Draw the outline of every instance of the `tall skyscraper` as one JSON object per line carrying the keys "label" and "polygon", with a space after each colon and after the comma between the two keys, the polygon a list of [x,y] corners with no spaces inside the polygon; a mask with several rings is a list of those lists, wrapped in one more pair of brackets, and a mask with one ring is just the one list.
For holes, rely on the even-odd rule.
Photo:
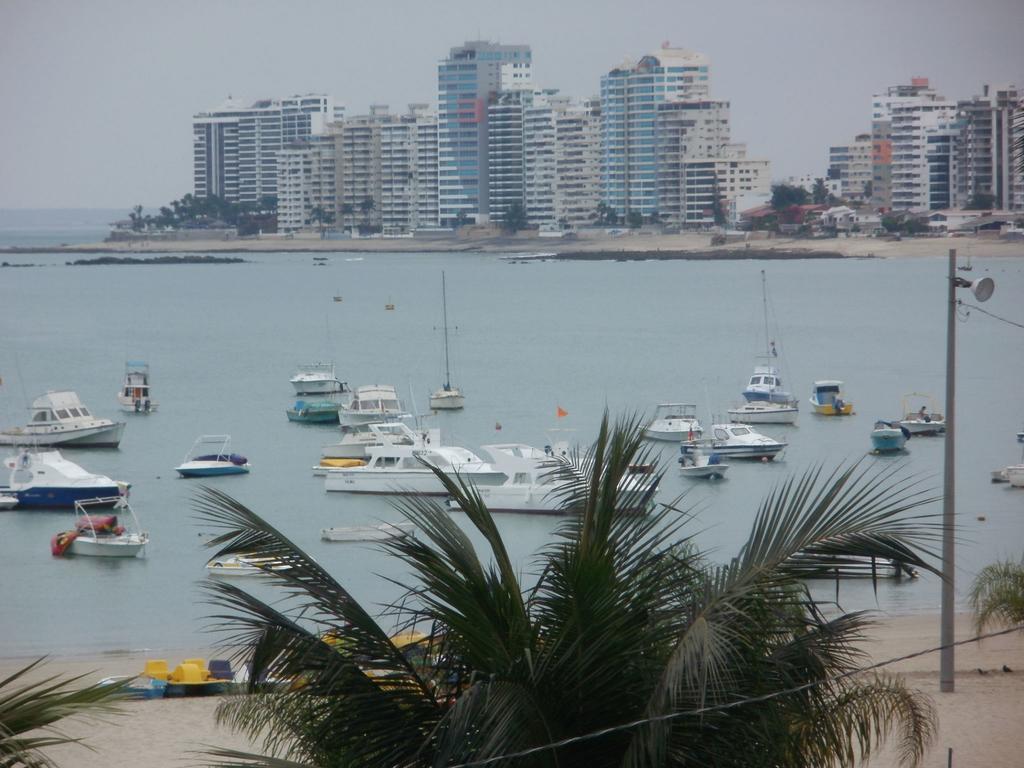
{"label": "tall skyscraper", "polygon": [[659,105],[667,102],[694,101],[708,98],[710,88],[709,59],[703,54],[687,50],[664,47],[634,62],[628,61],[601,77],[602,153],[602,183],[604,202],[621,216],[633,212],[647,216],[658,211],[658,181],[656,151],[656,123]]}
{"label": "tall skyscraper", "polygon": [[324,133],[327,124],[337,112],[332,97],[320,94],[310,94],[277,100],[261,100],[248,105],[237,100],[229,99],[214,110],[198,113],[193,117],[194,193],[197,197],[215,195],[231,202],[259,204],[264,197],[277,197],[277,154],[285,145]]}
{"label": "tall skyscraper", "polygon": [[969,205],[979,195],[991,195],[996,208],[1011,209],[1024,207],[1024,200],[1018,200],[1014,194],[1013,131],[1014,116],[1021,109],[1018,89],[1012,85],[992,86],[985,83],[982,95],[958,102],[957,106],[961,129],[957,151],[956,203],[961,206]]}
{"label": "tall skyscraper", "polygon": [[596,216],[596,210],[601,200],[601,144],[600,140],[601,114],[600,99],[595,97],[579,103],[568,103],[565,108],[555,113],[555,166],[554,217],[559,226],[583,226],[593,222]]}
{"label": "tall skyscraper", "polygon": [[[323,134],[301,141],[295,141],[287,145],[277,153],[278,232],[290,233],[317,228],[328,225],[330,219],[336,220],[336,176],[334,136]],[[319,218],[313,216],[318,210],[322,212]]]}
{"label": "tall skyscraper", "polygon": [[488,213],[488,106],[499,92],[532,88],[531,51],[527,45],[503,45],[482,41],[470,41],[461,46],[452,48],[448,57],[438,63],[438,166],[439,217],[442,225],[451,226],[458,221],[486,219]]}

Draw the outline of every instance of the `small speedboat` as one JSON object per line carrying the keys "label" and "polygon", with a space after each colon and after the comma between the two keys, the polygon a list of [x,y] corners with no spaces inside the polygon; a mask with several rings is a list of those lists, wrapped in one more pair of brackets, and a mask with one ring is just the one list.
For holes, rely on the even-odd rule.
{"label": "small speedboat", "polygon": [[[246,457],[229,452],[230,435],[204,435],[197,438],[181,465],[174,469],[183,477],[208,477],[225,475],[244,474],[250,472],[250,465]],[[216,452],[208,452],[202,449],[203,445],[216,448]]]}
{"label": "small speedboat", "polygon": [[348,386],[337,378],[334,363],[324,362],[316,362],[299,365],[296,372],[290,380],[297,395],[312,394],[326,394],[346,392]]}
{"label": "small speedboat", "polygon": [[8,510],[18,506],[18,497],[7,495],[0,495],[0,510]]}
{"label": "small speedboat", "polygon": [[757,400],[748,402],[727,411],[731,422],[751,424],[795,424],[799,413],[796,401],[788,402],[775,402],[763,400]]}
{"label": "small speedboat", "polygon": [[787,447],[788,443],[776,440],[760,433],[747,425],[729,423],[712,425],[710,436],[699,440],[685,441],[680,446],[681,456],[686,457],[698,452],[710,454],[714,453],[727,457],[762,459],[772,460]]}
{"label": "small speedboat", "polygon": [[899,425],[909,431],[912,436],[932,436],[945,434],[946,424],[944,416],[937,411],[934,400],[930,395],[917,393],[909,393],[903,397],[902,406],[903,418],[899,420]]}
{"label": "small speedboat", "polygon": [[303,423],[337,423],[341,404],[330,400],[323,400],[313,401],[297,400],[292,408],[285,410],[289,421]]}
{"label": "small speedboat", "polygon": [[907,440],[911,437],[910,431],[896,423],[879,420],[875,422],[874,428],[871,434],[871,440],[874,453],[893,453],[903,451]]}
{"label": "small speedboat", "polygon": [[57,507],[73,507],[75,503],[82,500],[99,498],[108,500],[107,507],[114,503],[126,484],[117,482],[106,476],[92,473],[64,458],[58,450],[38,451],[23,450],[16,455],[9,457],[4,461],[4,466],[10,470],[8,484],[0,487],[0,496],[16,498],[19,508],[36,507],[52,508]]}
{"label": "small speedboat", "polygon": [[707,455],[700,451],[696,451],[689,455],[681,456],[679,460],[681,475],[688,478],[705,479],[722,479],[729,468],[728,464],[722,463],[718,452]]}
{"label": "small speedboat", "polygon": [[[132,558],[143,553],[149,538],[148,532],[142,531],[134,511],[124,495],[111,499],[100,498],[75,502],[75,528],[56,534],[51,541],[51,553],[56,556],[68,555],[123,558]],[[90,511],[99,507],[107,507],[113,505],[114,514],[98,515]]]}
{"label": "small speedboat", "polygon": [[692,404],[680,403],[662,403],[657,405],[653,418],[644,428],[644,437],[655,440],[662,440],[676,442],[700,436],[703,432],[703,428],[696,415],[696,406]]}
{"label": "small speedboat", "polygon": [[125,372],[122,386],[117,395],[118,402],[123,412],[131,413],[148,414],[154,412],[158,409],[158,403],[152,400],[150,388],[150,377],[148,363],[139,361],[128,361],[125,365]]}
{"label": "small speedboat", "polygon": [[240,554],[211,559],[205,566],[209,575],[227,577],[258,576],[267,575],[275,571],[289,570],[292,566],[286,563],[280,563],[275,558]]}
{"label": "small speedboat", "polygon": [[853,411],[853,405],[845,396],[842,389],[844,382],[836,380],[815,381],[810,401],[815,413],[820,415],[829,416],[852,415]]}
{"label": "small speedboat", "polygon": [[326,541],[343,542],[358,542],[377,541],[416,535],[415,528],[411,522],[401,522],[397,523],[384,523],[374,526],[339,527],[325,528],[321,530],[321,539]]}
{"label": "small speedboat", "polygon": [[36,398],[32,403],[30,421],[26,426],[10,428],[0,433],[0,444],[19,445],[95,448],[100,447],[117,448],[121,439],[125,424],[93,416],[73,391],[50,391]]}

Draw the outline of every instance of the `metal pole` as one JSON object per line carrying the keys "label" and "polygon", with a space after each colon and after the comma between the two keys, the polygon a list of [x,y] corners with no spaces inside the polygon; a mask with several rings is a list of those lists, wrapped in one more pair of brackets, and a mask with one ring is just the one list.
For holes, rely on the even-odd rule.
{"label": "metal pole", "polygon": [[955,559],[955,432],[956,426],[955,407],[956,303],[956,249],[950,249],[948,267],[948,290],[945,417],[946,421],[942,531],[942,569],[943,575],[941,601],[940,670],[940,692],[954,692],[954,651],[955,581],[954,577]]}

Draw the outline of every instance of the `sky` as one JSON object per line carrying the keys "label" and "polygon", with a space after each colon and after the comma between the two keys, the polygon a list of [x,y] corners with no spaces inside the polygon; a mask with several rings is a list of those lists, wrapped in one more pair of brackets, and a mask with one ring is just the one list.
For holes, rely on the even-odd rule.
{"label": "sky", "polygon": [[870,128],[871,95],[915,76],[927,76],[941,95],[956,99],[980,93],[983,82],[1024,84],[1024,0],[632,0],[433,0],[373,0],[247,0],[0,0],[0,208],[113,208],[162,205],[191,191],[191,118],[194,113],[218,106],[228,95],[248,100],[322,91],[344,103],[348,114],[364,113],[371,103],[389,103],[394,111],[411,102],[436,101],[436,62],[465,40],[486,39],[532,46],[535,84],[581,98],[598,92],[601,75],[625,60],[656,50],[664,42],[710,55],[712,97],[731,101],[732,140],[748,143],[748,157],[772,160],[772,177],[825,173],[829,145],[846,142]]}

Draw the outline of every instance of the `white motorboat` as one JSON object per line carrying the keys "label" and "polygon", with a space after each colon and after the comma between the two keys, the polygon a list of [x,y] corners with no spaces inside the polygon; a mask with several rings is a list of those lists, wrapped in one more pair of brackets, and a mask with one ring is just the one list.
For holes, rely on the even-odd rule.
{"label": "white motorboat", "polygon": [[18,506],[18,499],[16,496],[4,495],[0,495],[0,510],[8,510]]}
{"label": "white motorboat", "polygon": [[181,477],[208,477],[249,473],[251,467],[246,457],[230,452],[230,435],[203,435],[198,437],[184,458],[182,464],[175,468]]}
{"label": "white motorboat", "polygon": [[1003,471],[1007,481],[1012,487],[1024,488],[1024,464],[1007,466]]}
{"label": "white motorboat", "polygon": [[296,372],[290,380],[297,395],[316,394],[328,394],[346,392],[348,386],[337,378],[334,363],[328,362],[316,362],[299,365]]}
{"label": "white motorboat", "polygon": [[410,522],[401,522],[397,523],[384,523],[374,526],[336,527],[321,529],[321,539],[326,541],[343,542],[364,542],[385,540],[407,536],[416,536],[415,526]]}
{"label": "white motorboat", "polygon": [[[446,495],[446,489],[430,467],[437,467],[450,476],[456,474],[478,486],[498,484],[506,479],[505,475],[465,448],[441,445],[440,430],[435,428],[419,436],[403,424],[398,424],[407,439],[400,442],[384,439],[381,444],[369,447],[365,465],[328,469],[325,476],[325,490],[331,492],[381,494]],[[372,430],[379,425],[370,425]]]}
{"label": "white motorboat", "polygon": [[374,384],[357,387],[354,392],[351,401],[343,406],[339,412],[340,421],[344,424],[355,425],[390,421],[410,417],[403,409],[394,386]]}
{"label": "white motorboat", "polygon": [[653,418],[644,428],[644,437],[650,439],[671,441],[678,442],[700,436],[703,432],[703,428],[696,415],[696,406],[692,404],[680,403],[662,403],[657,405]]}
{"label": "white motorboat", "polygon": [[442,271],[443,326],[445,361],[445,380],[444,385],[430,395],[429,404],[430,408],[436,410],[456,410],[464,408],[464,396],[460,388],[451,386],[450,379],[449,349],[445,275]]}
{"label": "white motorboat", "polygon": [[787,567],[798,572],[800,579],[839,579],[860,578],[889,579],[916,578],[920,575],[916,569],[904,563],[892,559],[850,555],[835,555],[797,554],[787,560]]}
{"label": "white motorboat", "polygon": [[[568,446],[563,443],[541,450],[525,444],[506,443],[481,446],[491,458],[492,465],[508,477],[501,485],[476,486],[475,491],[491,512],[505,512],[562,514],[572,511],[566,509],[563,495],[568,481],[560,475],[559,469],[566,466],[565,460],[568,456]],[[625,511],[641,512],[646,510],[658,487],[658,476],[650,472],[650,467],[639,466],[620,483],[620,506]],[[453,509],[460,509],[455,500],[448,502]]]}
{"label": "white motorboat", "polygon": [[913,436],[930,436],[943,435],[946,430],[946,424],[944,416],[937,411],[934,399],[931,395],[919,393],[909,393],[903,397],[901,410],[904,416],[898,423]]}
{"label": "white motorboat", "polygon": [[710,436],[700,440],[684,441],[679,448],[684,458],[698,451],[706,453],[716,453],[722,456],[731,457],[761,459],[773,459],[789,444],[783,441],[778,441],[759,433],[747,425],[730,423],[712,425]]}
{"label": "white motorboat", "polygon": [[397,445],[421,447],[426,437],[426,433],[414,432],[401,422],[383,422],[354,425],[345,425],[341,426],[342,438],[338,443],[327,445],[322,448],[320,464],[314,467],[314,475],[326,475],[327,469],[359,466],[348,462],[365,461],[369,458],[369,448],[385,445]]}
{"label": "white motorboat", "polygon": [[279,563],[274,558],[240,554],[211,559],[206,565],[208,575],[222,577],[255,576],[268,575],[274,571],[282,571],[290,569],[292,566],[286,563]]}
{"label": "white motorboat", "polygon": [[7,429],[0,433],[0,445],[31,445],[35,447],[57,446],[62,447],[118,447],[126,423],[94,417],[83,404],[74,391],[49,391],[32,402],[30,423],[25,426]]}
{"label": "white motorboat", "polygon": [[35,507],[73,507],[77,501],[99,498],[108,499],[111,505],[127,484],[117,482],[104,475],[90,473],[78,465],[65,459],[59,451],[31,451],[26,449],[6,459],[4,465],[10,472],[8,485],[0,487],[0,495],[15,498],[20,508]]}
{"label": "white motorboat", "polygon": [[763,400],[757,400],[748,402],[727,411],[731,422],[751,424],[795,424],[799,413],[795,401],[790,403],[780,403]]}
{"label": "white motorboat", "polygon": [[117,395],[117,400],[123,412],[147,414],[154,412],[158,409],[158,403],[151,398],[150,381],[150,376],[148,363],[139,361],[128,361],[125,365],[125,372],[122,386]]}
{"label": "white motorboat", "polygon": [[[142,530],[134,511],[129,504],[126,496],[121,495],[111,498],[99,498],[75,502],[75,529],[56,534],[51,541],[51,553],[56,556],[67,555],[103,557],[132,558],[144,553],[145,546],[149,541],[149,534]],[[113,505],[113,514],[95,514],[94,509]]]}
{"label": "white motorboat", "polygon": [[723,479],[730,465],[722,463],[719,454],[713,453],[706,455],[701,451],[697,450],[686,456],[681,456],[679,460],[681,476],[698,479]]}
{"label": "white motorboat", "polygon": [[875,422],[873,430],[870,436],[873,448],[872,452],[877,454],[902,452],[905,448],[905,444],[912,434],[904,427],[899,424],[880,420]]}

